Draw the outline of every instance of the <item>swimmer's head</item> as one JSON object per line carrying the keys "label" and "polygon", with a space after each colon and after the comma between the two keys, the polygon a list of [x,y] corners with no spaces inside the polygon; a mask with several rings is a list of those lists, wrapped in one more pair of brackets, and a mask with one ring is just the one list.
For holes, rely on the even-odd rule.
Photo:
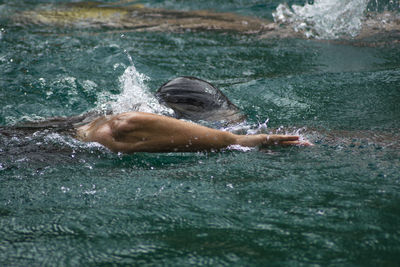
{"label": "swimmer's head", "polygon": [[230,102],[228,98],[218,89],[211,84],[203,80],[193,77],[178,77],[166,83],[159,88],[156,94],[160,101],[175,111],[177,118],[182,118],[195,121],[199,120],[212,121],[217,121],[238,122],[244,120],[244,117],[236,106]]}

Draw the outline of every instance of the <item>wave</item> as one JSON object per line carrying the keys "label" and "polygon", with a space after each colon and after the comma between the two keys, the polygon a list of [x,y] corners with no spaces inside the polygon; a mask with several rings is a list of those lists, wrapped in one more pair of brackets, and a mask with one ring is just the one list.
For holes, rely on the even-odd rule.
{"label": "wave", "polygon": [[358,35],[362,27],[368,3],[368,0],[315,0],[313,4],[305,4],[304,6],[294,5],[290,7],[286,4],[280,4],[272,14],[274,19],[275,23],[290,24],[296,32],[302,32],[307,38],[326,39],[335,39],[343,37],[354,37]]}

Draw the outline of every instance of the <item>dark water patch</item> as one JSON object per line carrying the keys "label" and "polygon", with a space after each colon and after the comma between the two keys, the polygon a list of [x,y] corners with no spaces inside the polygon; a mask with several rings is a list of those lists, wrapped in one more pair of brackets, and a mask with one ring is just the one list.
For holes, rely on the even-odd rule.
{"label": "dark water patch", "polygon": [[[92,263],[100,264],[113,262],[130,263],[137,261],[150,264],[191,261],[226,263],[300,262],[304,263],[315,262],[361,260],[364,254],[387,249],[389,259],[395,250],[380,233],[392,229],[395,225],[388,221],[395,220],[396,187],[391,187],[391,193],[378,192],[380,187],[396,181],[395,177],[377,180],[364,180],[369,177],[367,162],[351,167],[348,161],[353,162],[345,151],[317,149],[307,151],[275,151],[279,154],[266,154],[261,152],[224,154],[208,159],[204,166],[190,165],[177,169],[139,170],[123,165],[110,171],[108,167],[85,171],[69,167],[69,178],[64,177],[62,170],[41,182],[49,187],[48,196],[34,193],[39,184],[29,182],[31,188],[18,187],[14,192],[22,194],[32,191],[33,205],[28,202],[19,202],[18,220],[12,221],[8,236],[14,236],[14,259],[23,262],[25,258],[18,251],[28,253],[27,249],[33,245],[47,249],[47,245],[56,246],[58,250],[44,249],[49,255],[41,257],[36,254],[35,259],[41,261],[51,256],[57,258],[57,251],[67,246],[80,247],[80,251],[63,249],[65,255],[87,264]],[[252,165],[247,164],[244,170],[237,162],[252,160]],[[360,246],[354,245],[353,239],[360,240]],[[310,169],[317,161],[321,167]],[[359,162],[369,161],[366,154]],[[60,257],[61,262],[69,262],[66,258]],[[42,208],[37,208],[42,200]],[[50,203],[48,199],[58,200]],[[164,160],[170,155],[163,155]]]}
{"label": "dark water patch", "polygon": [[[2,80],[3,86],[10,91],[8,102],[4,103],[5,107],[19,104],[19,113],[45,117],[65,115],[60,109],[66,107],[70,110],[69,114],[78,114],[94,107],[94,103],[104,88],[109,92],[115,92],[119,79],[108,79],[107,76],[117,77],[122,73],[112,66],[127,59],[122,49],[112,44],[104,46],[78,34],[70,36],[51,35],[46,37],[46,42],[42,42],[42,36],[14,28],[9,28],[3,44],[6,53],[3,57],[3,62],[0,66],[7,75],[6,79]],[[37,111],[29,102],[33,99],[40,107]],[[94,72],[100,74],[99,79],[88,79]],[[110,62],[111,54],[117,57],[122,56],[121,60],[114,59]],[[77,67],[73,70],[64,68],[65,64]],[[107,67],[102,70],[102,66]]]}
{"label": "dark water patch", "polygon": [[[370,128],[397,128],[398,114],[396,103],[399,97],[397,87],[396,70],[353,73],[329,73],[314,75],[300,75],[295,77],[270,79],[247,83],[235,86],[235,90],[248,96],[244,99],[252,100],[250,105],[243,100],[242,101],[246,113],[264,114],[264,119],[257,115],[259,122],[269,118],[271,127],[277,127],[294,121],[299,126],[306,124],[318,126],[323,125],[330,128],[334,128],[338,126],[369,129]],[[254,97],[262,93],[262,97]],[[253,101],[258,101],[255,105]]]}

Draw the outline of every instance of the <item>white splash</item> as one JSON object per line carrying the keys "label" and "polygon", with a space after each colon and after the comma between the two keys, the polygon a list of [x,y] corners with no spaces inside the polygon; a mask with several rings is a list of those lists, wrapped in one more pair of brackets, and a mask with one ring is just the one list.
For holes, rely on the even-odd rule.
{"label": "white splash", "polygon": [[286,4],[281,4],[277,7],[276,11],[272,14],[276,23],[290,24],[296,32],[302,32],[307,38],[326,39],[336,39],[345,36],[355,37],[360,32],[365,15],[365,11],[367,7],[368,1],[366,0],[315,0],[313,4],[305,4],[304,6],[292,5],[291,8]]}
{"label": "white splash", "polygon": [[255,149],[254,147],[249,147],[238,145],[231,145],[226,148],[229,150],[235,150],[243,152],[247,152],[252,150],[256,150]]}
{"label": "white splash", "polygon": [[174,111],[160,104],[154,96],[149,93],[149,89],[147,87],[144,82],[150,79],[147,76],[138,72],[132,63],[132,66],[127,67],[123,74],[119,79],[122,90],[121,94],[117,95],[114,100],[110,105],[113,113],[118,113],[130,111],[138,111],[145,112],[168,115],[172,115]]}

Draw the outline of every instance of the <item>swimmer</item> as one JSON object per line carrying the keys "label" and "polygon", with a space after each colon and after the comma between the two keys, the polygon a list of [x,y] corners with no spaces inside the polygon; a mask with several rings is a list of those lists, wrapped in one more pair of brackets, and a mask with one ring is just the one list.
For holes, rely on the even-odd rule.
{"label": "swimmer", "polygon": [[[219,150],[234,145],[249,147],[279,145],[312,145],[308,142],[299,140],[299,136],[289,135],[269,135],[265,134],[247,135],[239,135],[224,131],[214,129],[179,119],[188,119],[194,121],[203,121],[212,122],[224,120],[230,123],[244,120],[244,116],[240,113],[238,108],[232,104],[222,92],[206,81],[193,77],[179,77],[166,83],[158,90],[156,95],[160,102],[172,108],[175,112],[175,118],[154,114],[134,111],[118,114],[108,114],[102,116],[96,112],[91,112],[83,115],[67,118],[59,117],[36,123],[28,123],[10,128],[25,132],[33,132],[43,130],[72,135],[82,142],[97,142],[114,152],[132,153],[137,152],[191,152]],[[2,129],[1,133],[7,135],[13,135]]]}
{"label": "swimmer", "polygon": [[224,120],[231,123],[245,120],[244,117],[236,106],[219,90],[211,84],[203,80],[193,77],[178,77],[162,85],[156,94],[160,102],[172,108],[175,113],[176,118],[141,112],[130,112],[113,115],[102,116],[85,125],[77,127],[77,139],[86,142],[97,142],[107,147],[112,151],[129,153],[138,152],[189,152],[218,150],[234,145],[250,147],[276,145],[312,145],[306,141],[300,141],[298,136],[286,135],[268,135],[264,134],[250,135],[238,135],[225,131],[221,131],[178,119],[188,119],[194,121],[205,121],[212,122]]}

